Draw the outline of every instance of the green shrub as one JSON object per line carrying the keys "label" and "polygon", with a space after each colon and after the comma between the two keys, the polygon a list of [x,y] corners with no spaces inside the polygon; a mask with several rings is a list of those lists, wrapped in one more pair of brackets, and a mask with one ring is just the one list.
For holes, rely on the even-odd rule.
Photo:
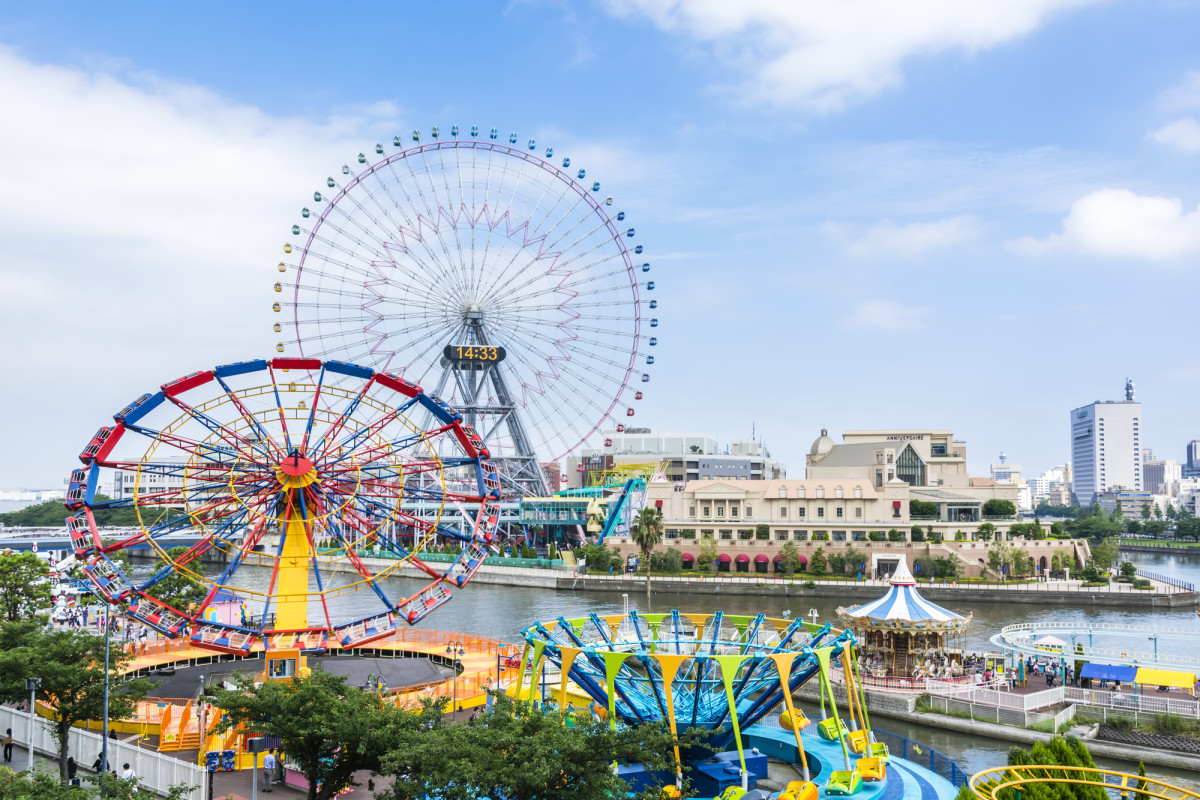
{"label": "green shrub", "polygon": [[870,531],[868,535],[870,540],[875,542],[882,541],[886,540],[886,534],[882,531]]}
{"label": "green shrub", "polygon": [[812,536],[812,541],[828,541],[829,535],[827,531],[815,531]]}
{"label": "green shrub", "polygon": [[894,528],[888,531],[887,536],[888,540],[892,542],[901,542],[905,541],[905,535],[900,531]]}
{"label": "green shrub", "polygon": [[914,542],[924,542],[926,538],[925,533],[921,526],[917,525],[913,525],[911,531],[911,540]]}
{"label": "green shrub", "polygon": [[680,538],[687,539],[691,540],[696,538],[696,529],[681,529],[679,533]]}

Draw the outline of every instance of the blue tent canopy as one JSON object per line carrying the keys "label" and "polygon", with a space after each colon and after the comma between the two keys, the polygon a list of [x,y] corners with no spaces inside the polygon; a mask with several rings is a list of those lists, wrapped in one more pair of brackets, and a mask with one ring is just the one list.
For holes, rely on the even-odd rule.
{"label": "blue tent canopy", "polygon": [[1101,680],[1108,680],[1126,682],[1134,681],[1138,669],[1133,666],[1111,665],[1092,663],[1083,664],[1079,677]]}

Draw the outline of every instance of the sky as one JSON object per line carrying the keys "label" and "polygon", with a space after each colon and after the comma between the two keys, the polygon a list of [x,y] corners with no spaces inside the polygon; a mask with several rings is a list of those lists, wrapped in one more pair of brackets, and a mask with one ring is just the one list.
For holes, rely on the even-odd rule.
{"label": "sky", "polygon": [[434,126],[495,127],[543,142],[602,179],[626,211],[655,262],[660,345],[637,423],[662,431],[707,433],[725,442],[757,434],[795,478],[819,429],[949,428],[968,442],[971,474],[982,475],[1002,449],[1030,475],[1069,459],[1069,410],[1094,400],[1119,399],[1128,376],[1144,405],[1144,442],[1160,457],[1181,458],[1187,441],[1200,436],[1196,355],[1200,248],[1200,2],[1181,0],[1009,0],[1003,3],[865,0],[611,0],[426,3],[231,3],[201,4],[44,2],[0,5],[0,417],[0,487],[59,487],[91,434],[127,402],[169,380],[213,365],[271,355],[274,266],[300,207],[335,167],[378,141]]}

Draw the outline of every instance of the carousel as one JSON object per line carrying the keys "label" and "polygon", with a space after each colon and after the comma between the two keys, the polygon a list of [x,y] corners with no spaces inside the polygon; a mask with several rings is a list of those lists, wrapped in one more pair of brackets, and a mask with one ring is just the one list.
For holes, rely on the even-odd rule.
{"label": "carousel", "polygon": [[855,634],[860,643],[861,666],[875,676],[928,677],[950,678],[962,675],[961,638],[971,620],[971,615],[962,616],[926,600],[916,591],[916,583],[905,561],[901,559],[885,596],[852,609],[838,608],[837,613],[845,626]]}

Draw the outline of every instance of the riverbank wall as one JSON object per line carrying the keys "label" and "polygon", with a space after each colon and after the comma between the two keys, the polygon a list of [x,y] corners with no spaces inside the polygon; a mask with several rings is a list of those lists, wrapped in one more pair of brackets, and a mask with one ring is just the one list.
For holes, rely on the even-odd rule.
{"label": "riverbank wall", "polygon": [[[1200,606],[1200,591],[1136,591],[1127,585],[1113,585],[1106,587],[1083,587],[1077,583],[1051,581],[1013,585],[920,585],[921,595],[935,602],[963,604],[978,602],[1065,606],[1103,606],[1150,609]],[[749,577],[680,578],[655,576],[651,580],[652,591],[704,595],[781,596],[799,598],[834,598],[852,601],[876,599],[887,590],[886,584],[876,581],[814,581],[812,588],[804,586],[804,581]],[[563,591],[592,591],[631,594],[645,591],[645,576],[602,576],[580,575],[564,571],[505,566],[501,564],[484,563],[472,579],[472,583],[541,588]],[[395,565],[393,560],[364,558],[363,563],[370,570],[379,571]],[[398,577],[428,578],[428,574],[415,567],[407,566],[395,573]],[[353,571],[351,564],[334,564],[335,569]]]}

